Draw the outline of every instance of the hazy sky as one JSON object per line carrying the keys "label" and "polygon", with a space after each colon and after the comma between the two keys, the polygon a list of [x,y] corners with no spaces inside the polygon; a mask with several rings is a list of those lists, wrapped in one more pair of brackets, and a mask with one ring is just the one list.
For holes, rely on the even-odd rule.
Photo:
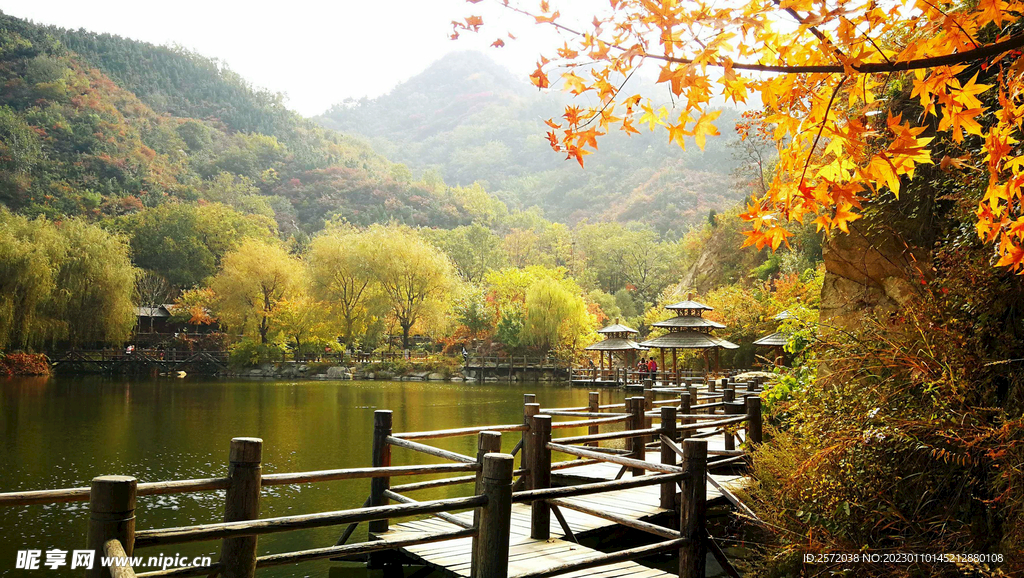
{"label": "hazy sky", "polygon": [[[554,35],[502,9],[481,4],[471,5],[462,0],[334,0],[330,1],[290,0],[263,1],[207,0],[146,1],[132,0],[0,0],[0,9],[7,14],[61,27],[109,33],[158,44],[177,44],[223,61],[255,85],[288,94],[288,106],[307,116],[317,114],[348,97],[379,96],[449,52],[458,50],[479,49],[524,78],[532,71],[540,51],[553,45]],[[483,14],[486,27],[480,34],[465,34],[457,41],[448,40],[452,20],[472,14]],[[488,48],[491,42],[512,28],[518,39],[500,49]]]}

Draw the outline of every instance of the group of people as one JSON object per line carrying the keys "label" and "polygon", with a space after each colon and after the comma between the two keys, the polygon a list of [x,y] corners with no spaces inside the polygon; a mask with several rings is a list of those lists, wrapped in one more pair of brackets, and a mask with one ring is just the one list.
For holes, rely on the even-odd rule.
{"label": "group of people", "polygon": [[658,369],[658,365],[654,358],[642,358],[637,362],[636,369],[641,375],[641,378],[655,380]]}

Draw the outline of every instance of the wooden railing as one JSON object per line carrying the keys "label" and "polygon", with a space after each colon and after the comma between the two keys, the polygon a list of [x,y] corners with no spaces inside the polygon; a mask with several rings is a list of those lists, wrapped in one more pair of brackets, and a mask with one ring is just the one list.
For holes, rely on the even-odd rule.
{"label": "wooden railing", "polygon": [[[695,383],[703,383],[711,378],[703,371],[697,370],[679,370],[675,372],[663,369],[654,372],[638,370],[631,368],[572,367],[571,372],[571,381],[580,382],[591,381],[596,383],[605,382],[615,382],[621,384],[641,384],[645,381],[652,380],[657,383],[683,385]],[[729,378],[751,370],[726,370],[718,374]]]}
{"label": "wooden railing", "polygon": [[[751,447],[762,442],[759,383],[736,384],[726,381],[718,391],[707,388],[645,388],[643,397],[634,396],[621,403],[600,405],[598,392],[590,392],[587,406],[542,409],[532,393],[524,397],[523,423],[416,432],[392,432],[392,411],[375,411],[371,467],[287,473],[261,474],[262,439],[252,438],[231,439],[227,477],[142,483],[129,476],[100,476],[88,487],[0,494],[0,507],[89,500],[90,515],[86,544],[100,556],[132,556],[135,549],[197,541],[221,540],[220,560],[207,565],[143,572],[137,577],[196,576],[217,573],[225,578],[253,578],[256,568],[338,557],[379,553],[421,544],[472,537],[472,574],[479,578],[507,578],[512,503],[531,503],[531,538],[548,540],[552,512],[568,538],[574,536],[559,509],[574,509],[667,539],[655,544],[591,557],[515,577],[540,578],[641,558],[657,552],[678,551],[680,576],[688,578],[703,576],[704,552],[709,549],[728,571],[733,568],[707,532],[705,516],[706,487],[709,482],[748,517],[754,515],[730,492],[707,474],[714,468],[743,465]],[[370,495],[361,508],[259,519],[261,489],[268,486],[314,483],[347,479],[370,479]],[[135,530],[136,497],[142,495],[190,493],[226,489],[223,522],[173,528]],[[660,486],[660,507],[675,512],[678,530],[597,510],[566,498],[648,486]],[[334,546],[257,556],[257,539],[262,534],[347,525]],[[413,538],[373,539],[388,531],[390,519],[433,514],[457,526],[458,530],[423,534]],[[609,463],[621,467],[615,480],[553,488],[552,472],[599,463]],[[474,483],[475,489],[469,497],[418,501],[404,494],[429,488]],[[471,456],[431,446],[423,440],[476,435],[477,453]],[[442,464],[391,466],[391,453],[394,448],[422,453],[453,462]],[[131,567],[102,568],[98,563],[86,576],[125,578],[137,576]],[[395,476],[454,474],[466,475],[391,486]],[[358,524],[368,522],[371,541],[347,545]],[[501,433],[522,436],[510,454],[501,454]],[[725,434],[725,450],[708,450],[706,437]],[[585,427],[588,434],[554,438],[555,430]],[[625,440],[626,449],[601,447],[608,440]],[[473,522],[450,513],[459,510],[473,510]],[[625,431],[601,431],[602,426],[625,423]],[[572,460],[552,462],[553,452],[572,456]],[[658,461],[647,460],[648,449],[659,449]],[[744,449],[735,446],[742,424]],[[520,468],[515,468],[515,454],[520,454]],[[621,479],[626,471],[633,471],[633,478]]]}

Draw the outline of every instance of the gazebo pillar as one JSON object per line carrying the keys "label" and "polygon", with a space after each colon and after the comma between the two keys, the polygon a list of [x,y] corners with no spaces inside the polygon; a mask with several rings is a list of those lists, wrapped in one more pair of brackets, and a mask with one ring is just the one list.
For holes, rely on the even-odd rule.
{"label": "gazebo pillar", "polygon": [[599,361],[600,369],[600,375],[599,379],[603,380],[604,378],[604,351],[599,351],[599,355],[600,357]]}
{"label": "gazebo pillar", "polygon": [[[659,370],[664,373],[666,372],[665,363],[665,351],[664,347],[659,349],[660,355],[660,359]],[[657,380],[657,376],[656,373],[653,377],[653,380],[656,384]]]}
{"label": "gazebo pillar", "polygon": [[677,349],[672,347],[672,358],[673,384],[677,386],[679,385],[679,377],[677,359]]}

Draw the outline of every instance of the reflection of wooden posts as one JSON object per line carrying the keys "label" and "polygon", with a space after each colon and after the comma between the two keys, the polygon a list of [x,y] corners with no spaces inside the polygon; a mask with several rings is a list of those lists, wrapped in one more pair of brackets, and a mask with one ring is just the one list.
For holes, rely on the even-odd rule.
{"label": "reflection of wooden posts", "polygon": [[683,456],[682,463],[683,471],[691,475],[681,481],[680,531],[682,537],[690,540],[679,549],[679,568],[678,577],[683,578],[702,578],[705,574],[705,564],[706,548],[704,540],[706,529],[706,507],[707,441],[703,439],[686,439],[683,443]]}
{"label": "reflection of wooden posts", "polygon": [[136,494],[137,482],[136,478],[127,476],[101,476],[92,479],[89,497],[90,512],[86,547],[95,552],[95,562],[92,568],[86,570],[84,575],[90,578],[106,578],[110,576],[110,570],[100,564],[100,558],[106,555],[104,545],[108,541],[116,538],[121,544],[127,556],[131,556],[134,549]]}
{"label": "reflection of wooden posts", "polygon": [[[232,522],[258,519],[261,484],[261,468],[262,440],[258,438],[233,438],[230,447],[228,476],[231,480],[231,485],[227,488],[224,516],[224,522]],[[257,549],[257,535],[223,539],[221,550],[222,575],[226,578],[254,578],[256,569]]]}
{"label": "reflection of wooden posts", "polygon": [[[391,465],[391,448],[387,441],[392,432],[393,413],[389,410],[375,410],[374,415],[374,426],[372,448],[372,467],[387,467]],[[370,506],[384,506],[390,503],[384,492],[390,488],[390,479],[386,477],[376,477],[371,479]],[[378,534],[388,532],[389,523],[386,519],[370,521],[368,525],[369,532]]]}
{"label": "reflection of wooden posts", "polygon": [[[596,413],[600,412],[599,401],[600,396],[599,392],[589,392],[588,397],[588,412],[592,413]],[[599,425],[592,425],[588,427],[588,435],[595,435],[599,433]],[[599,446],[599,441],[593,441],[586,444],[595,447]]]}
{"label": "reflection of wooden posts", "polygon": [[[476,457],[477,463],[482,468],[476,473],[475,494],[480,495],[485,492],[485,484],[484,480],[485,474],[483,466],[485,463],[487,454],[499,454],[501,450],[501,432],[485,431],[478,434],[478,448]],[[471,560],[473,561],[471,568],[475,572],[479,555],[478,548],[482,542],[479,538],[482,534],[472,540]],[[473,526],[479,530],[481,526],[481,520],[483,508],[478,508],[473,511]],[[513,465],[514,457],[509,456]],[[511,479],[508,484],[511,489]],[[511,476],[511,469],[509,475]]]}
{"label": "reflection of wooden posts", "polygon": [[[545,415],[536,415],[531,418],[531,430],[533,457],[531,461],[532,489],[550,488],[551,478],[551,451],[547,444],[551,442],[551,416]],[[531,505],[532,510],[531,525],[531,539],[548,540],[550,532],[550,507],[545,500],[534,500]]]}
{"label": "reflection of wooden posts", "polygon": [[761,402],[760,397],[754,396],[746,397],[747,420],[746,433],[746,440],[748,444],[762,444],[762,425]]}
{"label": "reflection of wooden posts", "polygon": [[[627,429],[632,430],[636,430],[643,429],[644,419],[644,397],[631,397],[626,400],[627,406],[627,411],[630,415],[630,419],[627,422]],[[631,451],[630,457],[640,460],[645,460],[645,436],[638,435],[627,438],[629,442],[629,448]],[[641,468],[632,468],[630,473],[634,476],[639,476],[644,475],[645,471]]]}
{"label": "reflection of wooden posts", "polygon": [[478,493],[487,496],[487,504],[479,509],[478,535],[474,539],[473,558],[471,564],[471,575],[481,578],[508,578],[508,568],[512,498],[512,477],[514,466],[514,456],[498,453],[492,453],[484,456],[481,481]]}
{"label": "reflection of wooden posts", "polygon": [[[670,406],[661,406],[660,413],[662,434],[669,440],[675,440],[677,434],[676,431],[677,408]],[[675,482],[669,482],[661,485],[660,500],[660,507],[664,509],[674,510],[676,501]],[[675,452],[663,439],[660,446],[660,456],[662,464],[671,465],[675,466]]]}

